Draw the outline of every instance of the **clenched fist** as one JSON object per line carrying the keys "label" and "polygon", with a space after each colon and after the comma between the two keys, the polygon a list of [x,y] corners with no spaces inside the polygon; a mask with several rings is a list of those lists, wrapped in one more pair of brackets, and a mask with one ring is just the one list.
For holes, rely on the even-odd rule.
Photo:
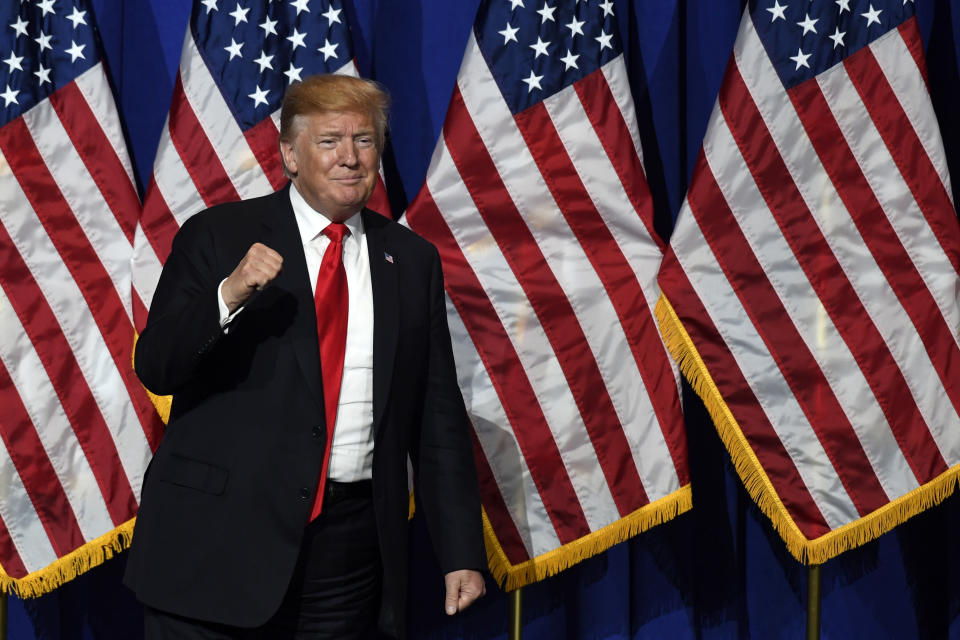
{"label": "clenched fist", "polygon": [[263,289],[278,275],[281,269],[283,260],[282,256],[272,249],[260,243],[254,243],[234,270],[223,284],[222,293],[224,302],[231,313],[243,304],[255,291]]}

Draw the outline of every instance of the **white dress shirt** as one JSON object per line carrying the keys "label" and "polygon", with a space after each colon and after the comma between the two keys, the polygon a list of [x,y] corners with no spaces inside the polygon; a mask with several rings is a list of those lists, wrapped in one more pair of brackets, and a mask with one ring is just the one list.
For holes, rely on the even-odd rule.
{"label": "white dress shirt", "polygon": [[[342,255],[348,287],[349,305],[343,374],[327,477],[332,480],[348,482],[372,478],[373,438],[373,298],[367,242],[361,216],[358,212],[344,222],[350,233],[344,237]],[[303,246],[311,286],[314,292],[321,262],[330,241],[322,232],[330,222],[328,218],[311,208],[299,193],[295,186],[291,185],[290,198]],[[223,300],[222,291],[218,290],[221,325],[226,329],[243,307],[230,314]]]}

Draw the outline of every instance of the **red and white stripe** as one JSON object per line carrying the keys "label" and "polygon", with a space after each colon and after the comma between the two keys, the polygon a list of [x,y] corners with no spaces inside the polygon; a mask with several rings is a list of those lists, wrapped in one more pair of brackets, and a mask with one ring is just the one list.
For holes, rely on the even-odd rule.
{"label": "red and white stripe", "polygon": [[[192,31],[188,28],[168,119],[162,133],[154,165],[153,177],[146,193],[142,216],[137,226],[132,267],[136,306],[136,326],[141,330],[174,235],[186,219],[198,212],[219,203],[255,197],[271,193],[285,184],[277,143],[279,132],[279,109],[250,130],[242,131],[198,50]],[[381,179],[369,205],[375,210],[390,213]],[[358,76],[355,63],[351,59],[335,73]]]}
{"label": "red and white stripe", "polygon": [[659,281],[664,293],[684,325],[732,413],[788,513],[805,537],[813,539],[859,519],[930,481],[960,461],[960,309],[958,305],[960,238],[943,149],[927,90],[916,20],[910,20],[814,79],[785,91],[746,12]]}
{"label": "red and white stripe", "polygon": [[0,130],[0,260],[5,265],[0,275],[0,395],[2,399],[0,473],[5,490],[0,498],[0,538],[11,542],[0,546],[0,564],[6,576],[21,580],[134,517],[144,472],[163,427],[130,365],[133,342],[130,260],[139,205],[112,95],[101,65],[97,65]]}
{"label": "red and white stripe", "polygon": [[458,376],[473,423],[484,508],[510,564],[517,565],[582,538],[681,488],[689,482],[677,375],[659,337],[652,311],[658,296],[655,279],[663,248],[652,227],[653,217],[623,58],[619,56],[589,77],[513,117],[471,34],[447,117],[422,190],[405,215],[410,227],[437,245],[443,261]]}

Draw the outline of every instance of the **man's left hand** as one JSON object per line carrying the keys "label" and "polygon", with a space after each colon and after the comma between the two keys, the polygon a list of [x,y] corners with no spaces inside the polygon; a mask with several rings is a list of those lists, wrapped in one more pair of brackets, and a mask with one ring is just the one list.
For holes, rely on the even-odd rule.
{"label": "man's left hand", "polygon": [[486,590],[484,580],[480,572],[473,570],[462,569],[445,574],[446,593],[445,608],[447,615],[452,615],[467,608],[476,600],[484,595]]}

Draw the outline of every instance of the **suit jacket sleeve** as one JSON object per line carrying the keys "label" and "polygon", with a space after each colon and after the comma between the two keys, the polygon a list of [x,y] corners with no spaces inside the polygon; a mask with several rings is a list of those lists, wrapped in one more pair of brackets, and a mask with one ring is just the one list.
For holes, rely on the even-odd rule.
{"label": "suit jacket sleeve", "polygon": [[430,349],[423,423],[414,458],[420,458],[415,490],[418,501],[424,512],[437,558],[444,573],[460,569],[482,570],[486,564],[482,535],[481,508],[472,446],[469,434],[471,427],[458,385],[447,320],[443,280],[439,257],[434,249],[430,288]]}
{"label": "suit jacket sleeve", "polygon": [[159,395],[167,395],[181,390],[192,381],[199,372],[205,356],[223,333],[219,323],[219,310],[217,302],[217,287],[226,274],[216,267],[216,248],[213,231],[200,214],[186,221],[175,237],[150,307],[147,325],[139,337],[135,351],[135,370],[140,379],[149,390]]}

